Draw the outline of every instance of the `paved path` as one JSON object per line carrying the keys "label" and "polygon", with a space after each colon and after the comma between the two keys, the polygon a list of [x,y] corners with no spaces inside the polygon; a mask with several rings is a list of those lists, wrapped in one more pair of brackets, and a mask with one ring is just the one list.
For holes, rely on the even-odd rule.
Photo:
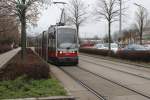
{"label": "paved path", "polygon": [[91,57],[83,55],[80,55],[80,61],[79,66],[92,72],[102,76],[108,79],[120,84],[129,88],[145,95],[150,97],[150,81],[149,76],[150,74],[149,69],[145,70],[141,69],[137,69],[138,67],[132,65],[126,64],[122,64],[118,62],[116,62],[104,61],[103,59]]}
{"label": "paved path", "polygon": [[0,55],[0,68],[1,68],[9,61],[22,49],[18,48],[13,50],[12,50],[8,52],[1,54]]}
{"label": "paved path", "polygon": [[99,96],[100,93],[100,96],[104,98],[106,100],[149,100],[149,98],[147,98],[130,90],[119,85],[111,82],[112,81],[109,81],[104,78],[98,76],[90,72],[79,67],[76,67],[71,66],[67,67],[62,67],[62,68],[65,72],[70,73],[68,74],[74,77],[74,78],[83,83],[88,87],[92,89],[97,92]]}

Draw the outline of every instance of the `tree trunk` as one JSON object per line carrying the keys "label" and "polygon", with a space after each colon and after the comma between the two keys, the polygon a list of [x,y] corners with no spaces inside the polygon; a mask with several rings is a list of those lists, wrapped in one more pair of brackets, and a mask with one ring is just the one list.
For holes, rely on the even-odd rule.
{"label": "tree trunk", "polygon": [[26,16],[25,15],[26,11],[24,9],[22,12],[21,25],[21,58],[24,59],[26,51]]}
{"label": "tree trunk", "polygon": [[79,32],[79,25],[76,25],[77,33],[78,43],[80,43]]}
{"label": "tree trunk", "polygon": [[109,52],[111,52],[111,22],[108,22],[108,36],[109,48]]}
{"label": "tree trunk", "polygon": [[142,42],[142,35],[140,35],[140,45],[144,44]]}
{"label": "tree trunk", "polygon": [[141,17],[140,22],[140,35],[139,33],[140,39],[140,45],[142,45],[142,40],[143,28],[143,19]]}
{"label": "tree trunk", "polygon": [[140,34],[140,45],[144,44],[142,42],[142,40],[143,29],[143,25],[141,25]]}

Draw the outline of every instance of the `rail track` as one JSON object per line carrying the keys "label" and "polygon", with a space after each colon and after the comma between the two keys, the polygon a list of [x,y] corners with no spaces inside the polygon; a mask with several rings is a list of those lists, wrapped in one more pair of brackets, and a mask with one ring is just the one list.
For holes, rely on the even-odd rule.
{"label": "rail track", "polygon": [[81,85],[84,87],[96,96],[101,100],[107,100],[104,96],[93,89],[89,86],[87,85],[82,81],[78,79],[72,75],[64,69],[62,68],[64,67],[58,67],[65,72],[67,74]]}
{"label": "rail track", "polygon": [[[80,61],[82,61],[90,63],[97,65],[99,65],[101,67],[109,68],[110,69],[124,73],[128,74],[142,78],[149,80],[150,80],[150,77],[148,76],[144,76],[141,74],[130,72],[130,70],[126,71],[123,69],[122,70],[118,68],[114,68],[107,65],[102,64],[93,62],[92,60],[93,60],[94,59],[92,59],[87,60],[83,59],[83,57],[80,57]],[[134,70],[139,71],[139,70],[147,73],[150,73],[150,71],[141,70],[139,69],[127,66],[114,63],[112,63],[107,60],[106,64],[107,63],[110,63],[114,65],[121,66],[126,68],[126,67]],[[88,61],[90,60],[92,61]],[[85,58],[86,57],[84,57],[84,58]]]}
{"label": "rail track", "polygon": [[[105,94],[105,92],[108,93],[104,90],[106,92],[101,91],[101,86],[102,87],[104,87],[100,85],[108,86],[111,87],[109,90],[108,88],[107,91],[111,91],[113,94],[113,91],[112,90],[118,88],[116,89],[122,90],[122,92],[126,94],[126,92],[129,92],[129,94],[137,95],[145,99],[138,99],[141,100],[149,100],[150,98],[150,96],[148,96],[133,89],[131,89],[118,83],[104,77],[105,76],[99,75],[88,70],[84,69],[79,66],[73,67],[65,67],[61,66],[60,69],[62,70],[70,76],[79,83],[87,89],[94,94],[99,98],[101,99],[99,100],[112,100],[108,98],[111,96],[107,94]],[[101,82],[105,82],[105,84],[100,84]],[[94,87],[96,84],[96,88]],[[90,82],[93,81],[92,83]],[[99,86],[100,88],[98,88]],[[112,89],[111,88],[112,88],[114,88]]]}
{"label": "rail track", "polygon": [[150,68],[150,67],[142,65],[143,64],[138,64],[126,62],[125,61],[117,60],[116,61],[111,59],[112,58],[108,58],[100,56],[90,54],[91,55],[89,56],[90,55],[85,53],[81,53],[81,55],[90,57],[101,59],[108,61],[108,60],[112,62],[116,62],[119,63],[117,62],[124,64],[132,65],[140,68]]}

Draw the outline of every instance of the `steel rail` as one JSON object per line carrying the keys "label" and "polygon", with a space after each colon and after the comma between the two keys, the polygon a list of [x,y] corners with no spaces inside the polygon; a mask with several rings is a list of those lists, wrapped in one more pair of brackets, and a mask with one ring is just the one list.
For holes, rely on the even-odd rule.
{"label": "steel rail", "polygon": [[150,96],[149,95],[145,95],[145,94],[138,91],[134,89],[132,89],[126,86],[122,85],[118,82],[116,82],[107,78],[102,75],[97,74],[90,71],[86,69],[82,68],[79,66],[77,67],[84,71],[88,72],[96,76],[108,81],[119,86],[120,86],[133,92],[146,98],[150,99]]}
{"label": "steel rail", "polygon": [[60,69],[72,78],[76,81],[81,85],[87,89],[89,91],[99,98],[101,100],[108,100],[105,98],[106,97],[97,92],[89,86],[87,85],[82,81],[81,81],[69,73],[62,68],[64,67],[59,66]]}
{"label": "steel rail", "polygon": [[[86,62],[91,63],[97,65],[101,67],[107,68],[113,70],[127,74],[129,74],[133,76],[139,77],[147,80],[150,80],[150,78],[149,77],[145,77],[138,74],[139,75],[125,71],[113,68],[105,65],[96,63],[91,61],[84,60],[80,58],[80,60]],[[137,69],[136,68],[136,70],[137,70]]]}

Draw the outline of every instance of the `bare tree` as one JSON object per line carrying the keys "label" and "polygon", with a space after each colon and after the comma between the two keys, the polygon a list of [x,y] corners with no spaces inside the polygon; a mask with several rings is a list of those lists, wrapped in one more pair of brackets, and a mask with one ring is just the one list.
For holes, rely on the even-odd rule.
{"label": "bare tree", "polygon": [[118,6],[118,0],[98,0],[97,6],[96,9],[96,14],[99,20],[102,19],[107,20],[108,24],[108,38],[109,46],[109,50],[111,50],[111,24],[116,21],[118,21],[118,17],[120,14],[119,10],[120,12],[120,10]]}
{"label": "bare tree", "polygon": [[15,17],[12,13],[11,5],[10,7],[8,3],[10,3],[6,0],[0,0],[0,43],[3,45],[8,44],[8,45],[12,44],[12,42],[18,43],[19,41],[19,36],[18,23],[16,21],[16,15]]}
{"label": "bare tree", "polygon": [[13,43],[13,42],[18,43],[19,35],[18,25],[17,24],[14,19],[16,19],[12,16],[7,16],[3,17],[5,16],[2,17],[1,15],[0,20],[0,44],[5,45],[5,44],[9,45]]}
{"label": "bare tree", "polygon": [[7,14],[16,16],[16,20],[19,21],[19,22],[21,26],[21,45],[22,49],[21,52],[22,50],[21,55],[22,59],[24,58],[26,49],[26,32],[27,24],[28,22],[34,24],[37,20],[39,14],[39,10],[38,8],[42,3],[43,5],[44,0],[1,0],[6,4],[4,8],[3,6],[1,11],[3,11],[4,10],[10,12],[5,15],[9,15]]}
{"label": "bare tree", "polygon": [[145,8],[140,5],[136,4],[138,6],[138,10],[136,12],[136,22],[135,26],[138,30],[140,39],[140,43],[142,46],[142,41],[143,39],[142,40],[143,32],[144,29],[148,23],[149,22],[147,18],[148,18],[148,13],[146,8]]}
{"label": "bare tree", "polygon": [[11,9],[9,8],[7,0],[0,0],[0,17],[4,17],[4,16],[8,15]]}
{"label": "bare tree", "polygon": [[137,41],[138,34],[137,33],[137,29],[134,29],[136,28],[132,26],[131,25],[129,29],[125,29],[121,31],[123,32],[120,34],[120,32],[116,32],[113,36],[114,39],[117,40],[119,41],[117,42],[122,42],[123,44],[127,44],[136,43]]}
{"label": "bare tree", "polygon": [[75,25],[77,30],[77,35],[79,39],[79,29],[82,24],[86,21],[87,17],[87,8],[85,4],[82,0],[71,0],[70,3],[68,10],[69,10],[69,19],[68,17],[69,21],[70,21]]}

